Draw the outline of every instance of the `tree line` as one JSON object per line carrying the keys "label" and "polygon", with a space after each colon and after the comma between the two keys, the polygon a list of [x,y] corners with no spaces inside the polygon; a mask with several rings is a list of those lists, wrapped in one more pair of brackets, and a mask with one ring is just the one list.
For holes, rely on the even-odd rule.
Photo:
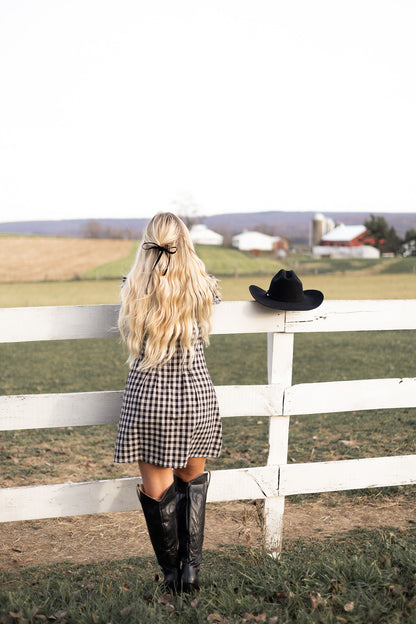
{"label": "tree line", "polygon": [[371,214],[369,218],[364,222],[364,226],[368,229],[364,240],[369,239],[373,239],[375,247],[380,250],[381,253],[391,253],[398,254],[403,252],[406,248],[412,244],[416,245],[416,229],[412,228],[407,230],[403,238],[398,235],[394,227],[389,225],[386,219],[382,216],[376,216]]}
{"label": "tree line", "polygon": [[104,227],[98,220],[91,220],[84,224],[81,232],[83,237],[87,238],[102,239],[139,239],[143,235],[141,231],[134,230],[133,228],[127,228],[107,226]]}

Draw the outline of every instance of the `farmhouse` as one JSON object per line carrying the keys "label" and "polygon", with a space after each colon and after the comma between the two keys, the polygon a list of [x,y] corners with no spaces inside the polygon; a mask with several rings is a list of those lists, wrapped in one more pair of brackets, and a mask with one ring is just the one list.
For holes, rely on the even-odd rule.
{"label": "farmhouse", "polygon": [[361,225],[348,225],[340,224],[322,236],[319,245],[313,247],[312,252],[315,257],[353,257],[376,258],[380,257],[380,252],[374,245],[374,240],[366,236],[367,230],[365,226]]}
{"label": "farmhouse", "polygon": [[277,236],[271,236],[255,231],[250,231],[246,230],[232,238],[232,246],[243,251],[271,251],[276,248],[276,244],[283,239]]}
{"label": "farmhouse", "polygon": [[190,235],[192,240],[194,244],[205,245],[223,245],[223,236],[220,234],[210,229],[204,224],[196,224],[191,227],[190,231]]}

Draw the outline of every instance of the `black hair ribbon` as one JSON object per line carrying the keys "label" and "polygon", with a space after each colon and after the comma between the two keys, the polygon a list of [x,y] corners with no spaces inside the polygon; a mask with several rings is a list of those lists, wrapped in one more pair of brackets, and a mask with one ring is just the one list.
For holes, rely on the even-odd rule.
{"label": "black hair ribbon", "polygon": [[168,254],[168,263],[166,268],[162,275],[166,275],[167,271],[169,267],[171,256],[176,253],[177,249],[175,246],[170,248],[164,247],[152,242],[145,242],[142,244],[142,248],[147,251],[148,250],[158,250],[159,252],[156,260],[151,270],[146,288],[146,292],[147,294],[148,287],[152,273],[156,267],[164,253]]}

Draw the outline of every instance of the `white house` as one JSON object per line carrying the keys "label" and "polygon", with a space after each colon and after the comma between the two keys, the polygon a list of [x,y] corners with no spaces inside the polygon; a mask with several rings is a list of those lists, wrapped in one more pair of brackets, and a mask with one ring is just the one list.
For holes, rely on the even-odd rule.
{"label": "white house", "polygon": [[223,245],[223,236],[220,234],[210,229],[204,224],[196,224],[191,227],[190,231],[190,235],[192,240],[194,244],[207,245]]}
{"label": "white house", "polygon": [[232,237],[232,246],[240,250],[245,251],[257,250],[260,251],[272,251],[275,245],[281,238],[277,236],[271,236],[255,231],[248,231],[246,230],[239,234]]}

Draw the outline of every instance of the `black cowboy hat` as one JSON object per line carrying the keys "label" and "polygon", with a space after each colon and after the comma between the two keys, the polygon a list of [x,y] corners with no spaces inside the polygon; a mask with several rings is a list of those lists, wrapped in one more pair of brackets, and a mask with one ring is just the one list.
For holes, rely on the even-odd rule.
{"label": "black cowboy hat", "polygon": [[320,305],[324,298],[323,293],[317,290],[303,290],[302,282],[292,269],[288,271],[282,269],[272,278],[268,292],[258,286],[252,285],[249,288],[250,293],[256,301],[268,307],[283,310],[301,311],[314,309]]}

